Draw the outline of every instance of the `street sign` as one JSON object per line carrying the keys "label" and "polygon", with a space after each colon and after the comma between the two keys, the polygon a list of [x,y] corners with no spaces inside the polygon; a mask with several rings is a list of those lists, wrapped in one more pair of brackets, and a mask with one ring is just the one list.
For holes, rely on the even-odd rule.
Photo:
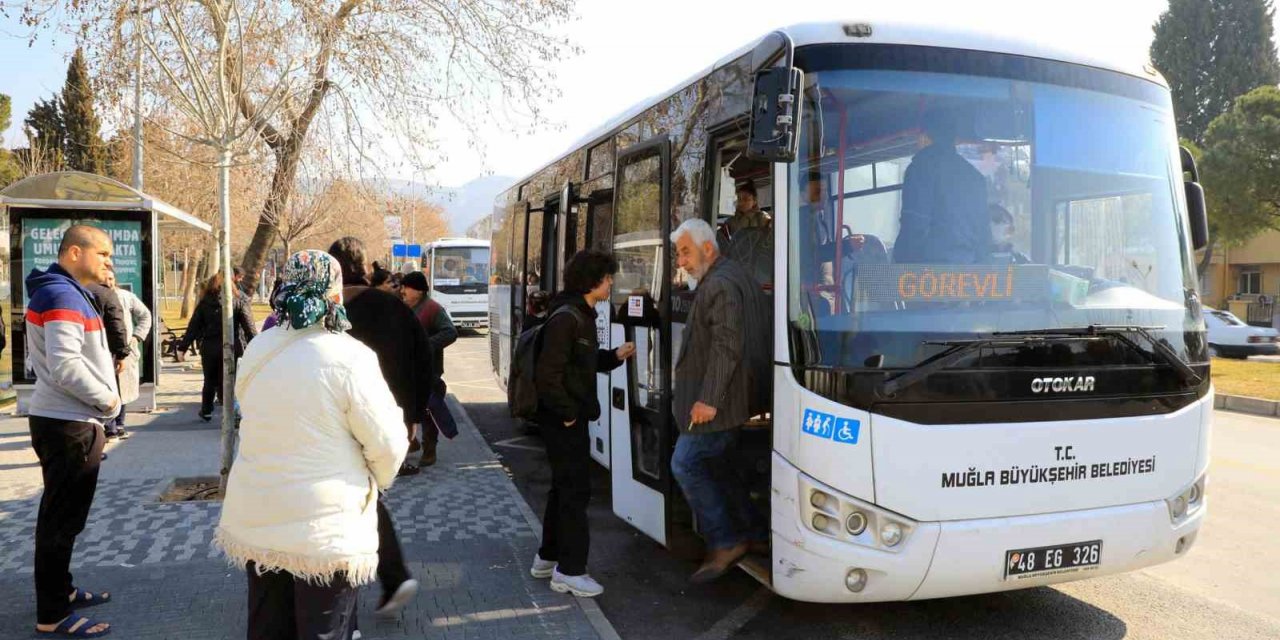
{"label": "street sign", "polygon": [[422,247],[418,244],[394,244],[392,248],[392,256],[398,258],[420,258],[422,254]]}

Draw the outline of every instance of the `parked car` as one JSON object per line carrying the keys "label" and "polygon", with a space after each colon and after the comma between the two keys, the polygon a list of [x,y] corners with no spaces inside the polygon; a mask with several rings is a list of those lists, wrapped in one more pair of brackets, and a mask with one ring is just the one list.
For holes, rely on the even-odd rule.
{"label": "parked car", "polygon": [[1253,355],[1280,355],[1280,332],[1273,328],[1251,326],[1241,320],[1230,312],[1206,307],[1204,316],[1207,326],[1210,355],[1217,357],[1243,359]]}

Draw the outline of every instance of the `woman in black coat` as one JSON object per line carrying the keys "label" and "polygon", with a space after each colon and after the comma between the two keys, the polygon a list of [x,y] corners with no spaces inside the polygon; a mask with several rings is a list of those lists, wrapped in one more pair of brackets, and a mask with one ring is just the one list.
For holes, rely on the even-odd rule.
{"label": "woman in black coat", "polygon": [[[182,360],[183,356],[193,343],[198,343],[203,373],[203,384],[200,411],[200,417],[207,422],[212,416],[214,403],[223,397],[222,380],[223,363],[222,344],[223,335],[221,298],[223,277],[219,273],[210,278],[202,292],[201,297],[184,336],[178,346],[178,360]],[[257,334],[247,298],[241,295],[233,295],[233,321],[235,329],[234,354],[237,359],[242,355],[246,344]]]}

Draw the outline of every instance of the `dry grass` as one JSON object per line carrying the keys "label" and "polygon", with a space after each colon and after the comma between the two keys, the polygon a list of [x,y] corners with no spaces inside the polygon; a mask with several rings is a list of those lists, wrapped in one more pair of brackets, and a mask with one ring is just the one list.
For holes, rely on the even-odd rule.
{"label": "dry grass", "polygon": [[[167,305],[162,304],[160,315],[166,326],[176,332],[181,336],[189,323],[189,319],[180,318],[180,305],[176,300]],[[260,328],[262,323],[271,312],[270,306],[263,304],[252,304],[252,311],[256,325]]]}
{"label": "dry grass", "polygon": [[1273,400],[1280,400],[1280,362],[1214,358],[1211,364],[1211,377],[1217,393],[1229,395],[1245,396]]}

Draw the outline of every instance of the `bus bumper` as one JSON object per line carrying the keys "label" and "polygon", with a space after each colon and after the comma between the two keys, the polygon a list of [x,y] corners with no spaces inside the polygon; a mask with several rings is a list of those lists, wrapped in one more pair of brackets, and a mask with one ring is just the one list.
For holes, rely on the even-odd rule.
{"label": "bus bumper", "polygon": [[[772,531],[772,589],[782,596],[808,602],[871,602],[926,599],[1022,589],[1129,571],[1177,559],[1192,547],[1206,512],[1206,504],[1175,524],[1165,500],[1077,511],[1024,516],[939,522],[914,522],[881,510],[879,519],[872,513],[868,531],[857,537],[845,535],[842,522],[833,535],[820,533],[810,524],[815,509],[806,503],[813,488],[839,498],[847,515],[851,504],[868,504],[844,495],[805,475],[775,453],[773,462]],[[1006,551],[1090,541],[1102,539],[1101,560],[1096,567],[1064,573],[1005,579]],[[897,545],[885,547],[873,528],[890,519],[902,524],[906,533]],[[848,577],[857,568],[867,576],[859,591],[850,590]]]}

